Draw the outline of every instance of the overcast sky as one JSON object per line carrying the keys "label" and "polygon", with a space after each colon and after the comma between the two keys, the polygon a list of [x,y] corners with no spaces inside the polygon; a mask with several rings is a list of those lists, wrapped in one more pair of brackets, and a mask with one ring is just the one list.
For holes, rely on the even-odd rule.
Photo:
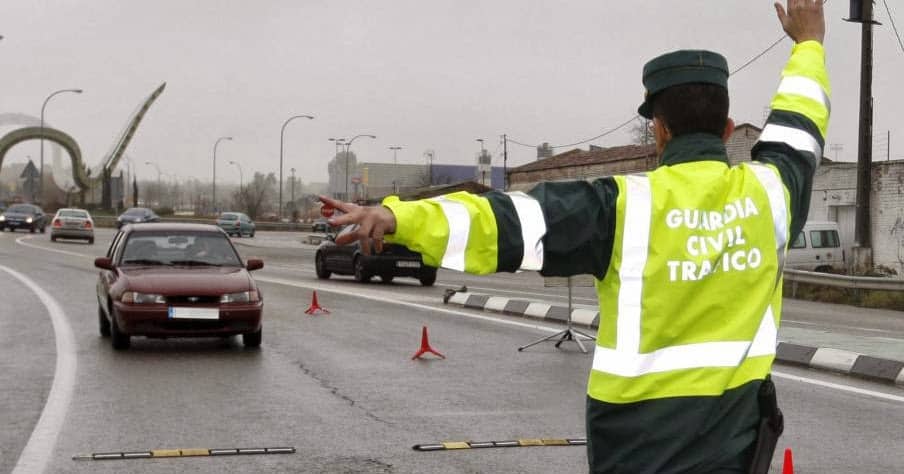
{"label": "overcast sky", "polygon": [[[57,95],[47,106],[46,122],[76,137],[90,166],[100,162],[139,103],[164,81],[168,87],[149,112],[126,153],[136,158],[140,178],[154,178],[157,173],[143,162],[154,161],[166,172],[210,180],[214,142],[219,136],[234,136],[234,142],[222,142],[218,151],[218,180],[238,182],[238,172],[227,161],[240,162],[247,180],[252,171],[278,171],[281,124],[294,114],[314,115],[316,120],[294,120],[286,130],[284,173],[294,166],[304,182],[327,180],[327,163],[336,149],[328,138],[374,133],[378,140],[358,139],[352,147],[362,161],[392,161],[391,145],[403,146],[398,162],[423,163],[424,150],[434,149],[437,163],[473,164],[483,137],[496,165],[502,166],[500,134],[528,144],[567,144],[595,136],[633,117],[643,94],[641,66],[653,56],[678,48],[706,48],[724,53],[733,71],[783,35],[770,0],[632,0],[628,1],[318,0],[1,0],[0,17],[0,113],[27,113],[38,117],[46,95],[61,88],[83,88],[85,93]],[[832,116],[827,143],[844,145],[841,152],[825,150],[828,157],[856,161],[859,88],[860,25],[847,23],[848,1],[832,0],[826,5],[828,66],[833,85]],[[885,159],[889,129],[892,159],[904,159],[903,91],[904,56],[881,0],[874,12],[883,25],[874,32],[875,159]],[[731,113],[736,122],[760,125],[792,43],[788,39],[730,79]],[[39,157],[37,141],[17,145],[8,157],[13,163]],[[536,150],[509,144],[509,167],[535,160]],[[603,146],[626,145],[631,139],[625,130],[592,143]],[[904,8],[897,1],[889,2],[899,27],[904,26]]]}

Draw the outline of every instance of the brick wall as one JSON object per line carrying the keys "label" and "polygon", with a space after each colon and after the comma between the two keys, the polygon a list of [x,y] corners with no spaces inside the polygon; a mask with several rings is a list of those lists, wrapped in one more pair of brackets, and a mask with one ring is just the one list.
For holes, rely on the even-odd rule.
{"label": "brick wall", "polygon": [[873,162],[872,170],[871,221],[873,245],[873,259],[876,264],[881,264],[896,270],[900,276],[904,277],[904,161]]}
{"label": "brick wall", "polygon": [[[888,162],[874,162],[872,166],[871,193],[871,232],[874,264],[896,269],[900,277],[904,277],[904,161],[892,161]],[[842,241],[848,249],[853,245],[854,229],[854,221],[850,218],[856,202],[857,163],[832,163],[822,165],[817,171],[814,181],[809,211],[809,220],[826,220],[839,222]],[[847,218],[842,218],[842,214],[846,214]]]}

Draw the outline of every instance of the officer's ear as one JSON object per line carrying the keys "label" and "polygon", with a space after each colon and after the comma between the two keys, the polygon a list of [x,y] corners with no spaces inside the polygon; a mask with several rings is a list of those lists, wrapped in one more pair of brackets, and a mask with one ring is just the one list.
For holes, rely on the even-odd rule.
{"label": "officer's ear", "polygon": [[727,118],[724,131],[723,129],[722,139],[723,143],[727,143],[733,133],[735,129],[735,123],[731,118]]}
{"label": "officer's ear", "polygon": [[657,154],[661,155],[666,145],[672,138],[672,134],[665,123],[658,117],[654,115],[653,120],[653,129],[654,137],[656,142]]}

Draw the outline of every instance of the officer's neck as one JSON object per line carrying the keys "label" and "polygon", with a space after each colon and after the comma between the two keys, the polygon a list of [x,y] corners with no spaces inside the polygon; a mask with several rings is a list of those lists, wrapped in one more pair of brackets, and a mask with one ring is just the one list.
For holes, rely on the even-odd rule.
{"label": "officer's neck", "polygon": [[721,136],[708,133],[692,133],[671,138],[665,143],[660,158],[660,166],[671,166],[684,163],[709,160],[718,161],[728,164],[726,148]]}

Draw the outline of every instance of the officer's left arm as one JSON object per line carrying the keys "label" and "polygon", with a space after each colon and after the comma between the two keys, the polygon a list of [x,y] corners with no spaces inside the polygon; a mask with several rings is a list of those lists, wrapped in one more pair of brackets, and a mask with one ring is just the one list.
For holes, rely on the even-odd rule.
{"label": "officer's left arm", "polygon": [[790,58],[782,74],[782,80],[771,104],[771,112],[757,143],[752,150],[752,159],[773,165],[777,168],[790,195],[791,219],[790,235],[792,240],[802,229],[807,218],[813,177],[822,157],[830,111],[830,87],[825,65],[825,53],[822,45],[817,41],[805,41],[795,45]]}

